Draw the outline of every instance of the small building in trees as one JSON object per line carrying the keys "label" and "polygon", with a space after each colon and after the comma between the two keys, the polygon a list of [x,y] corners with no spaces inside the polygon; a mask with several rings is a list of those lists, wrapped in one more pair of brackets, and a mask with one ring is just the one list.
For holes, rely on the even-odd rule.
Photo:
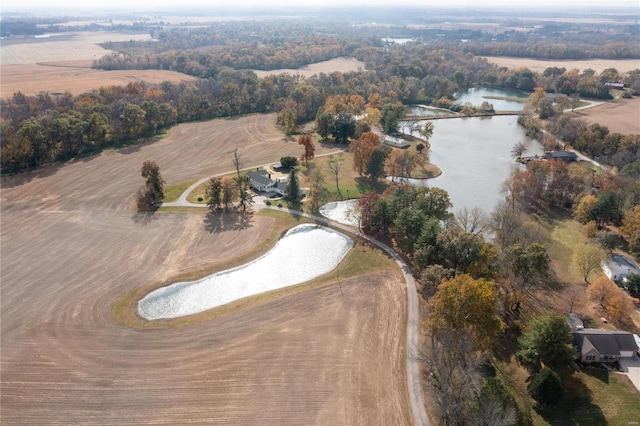
{"label": "small building in trees", "polygon": [[399,148],[405,148],[411,145],[410,144],[409,142],[403,139],[387,135],[385,135],[383,139],[383,144]]}
{"label": "small building in trees", "polygon": [[609,256],[609,258],[601,264],[601,267],[607,277],[616,282],[622,282],[627,275],[640,274],[640,267],[632,260],[618,253],[614,253]]}
{"label": "small building in trees", "polygon": [[549,160],[561,160],[567,163],[574,162],[578,160],[578,156],[575,152],[567,151],[547,151],[544,155],[544,159]]}
{"label": "small building in trees", "polygon": [[575,330],[572,334],[574,346],[577,348],[576,358],[580,361],[586,363],[593,363],[597,362],[608,363],[612,363],[618,361],[623,358],[631,358],[635,357],[639,350],[634,338],[633,334],[624,331],[616,330],[592,329]]}
{"label": "small building in trees", "polygon": [[572,312],[567,315],[567,323],[571,329],[572,332],[584,329],[584,325],[582,319],[581,321],[580,317],[575,313]]}

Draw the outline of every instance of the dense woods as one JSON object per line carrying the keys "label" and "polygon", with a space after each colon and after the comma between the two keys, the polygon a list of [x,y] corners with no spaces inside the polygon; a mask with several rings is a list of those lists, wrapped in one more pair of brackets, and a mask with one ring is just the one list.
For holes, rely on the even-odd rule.
{"label": "dense woods", "polygon": [[[540,75],[526,69],[512,70],[500,68],[473,54],[470,43],[461,43],[447,30],[443,38],[428,31],[409,34],[421,38],[423,42],[400,45],[385,45],[372,28],[365,26],[354,27],[341,22],[312,24],[276,19],[263,21],[218,23],[204,28],[151,29],[154,41],[107,43],[104,47],[118,51],[96,61],[94,66],[104,69],[163,69],[177,71],[202,78],[196,82],[176,84],[165,82],[156,87],[134,82],[124,87],[105,87],[77,96],[40,93],[35,97],[17,93],[2,102],[1,128],[2,136],[2,174],[12,173],[96,152],[107,147],[120,145],[151,137],[177,123],[252,113],[279,112],[279,121],[288,135],[292,134],[300,123],[318,118],[318,112],[332,113],[330,98],[342,96],[356,97],[362,100],[349,114],[361,113],[364,100],[369,101],[371,121],[382,111],[381,119],[388,131],[392,131],[398,115],[394,105],[415,103],[434,104],[450,107],[455,91],[481,85],[530,91],[539,86],[549,92],[594,97],[609,97],[604,82],[623,82],[636,91],[640,88],[640,70],[622,74],[612,69],[601,73],[551,68]],[[251,69],[293,68],[346,55],[355,57],[367,65],[361,72],[320,74],[309,78],[284,74],[259,79]],[[330,134],[345,141],[344,128],[335,128],[335,120],[323,136]],[[510,48],[497,43],[498,53],[507,54]],[[487,34],[466,34],[476,40],[482,40]],[[577,46],[587,54],[590,48]],[[319,111],[326,104],[330,107],[327,111]],[[618,40],[621,36],[613,33],[612,38]],[[627,57],[620,53],[615,57]]]}

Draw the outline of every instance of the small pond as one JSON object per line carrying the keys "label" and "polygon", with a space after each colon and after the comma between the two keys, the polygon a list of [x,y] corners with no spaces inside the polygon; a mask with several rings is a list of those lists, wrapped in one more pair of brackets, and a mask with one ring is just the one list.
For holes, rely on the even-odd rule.
{"label": "small pond", "polygon": [[324,274],[336,268],[354,244],[352,239],[331,229],[313,224],[302,224],[288,231],[271,250],[256,260],[240,267],[220,272],[196,281],[176,283],[153,291],[138,302],[139,315],[149,320],[180,317],[197,313],[249,296],[305,282]]}
{"label": "small pond", "polygon": [[[496,111],[519,111],[523,109],[530,95],[521,92],[505,89],[479,88],[471,88],[464,92],[457,92],[453,94],[457,99],[455,102],[459,104],[463,104],[468,102],[477,107],[485,101],[491,103]],[[497,99],[492,99],[492,97],[506,97],[522,99],[525,102]]]}
{"label": "small pond", "polygon": [[446,109],[432,107],[422,105],[409,105],[407,108],[409,116],[426,117],[424,116],[448,116],[456,114]]}
{"label": "small pond", "polygon": [[358,200],[356,199],[344,200],[346,201],[332,202],[328,203],[320,207],[319,212],[321,215],[336,222],[357,227],[359,224],[359,213]]}

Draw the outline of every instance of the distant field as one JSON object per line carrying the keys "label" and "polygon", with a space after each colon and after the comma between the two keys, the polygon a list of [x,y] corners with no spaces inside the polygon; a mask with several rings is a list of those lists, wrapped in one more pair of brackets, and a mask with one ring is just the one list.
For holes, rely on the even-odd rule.
{"label": "distant field", "polygon": [[27,95],[34,95],[43,90],[52,94],[68,92],[74,95],[84,93],[104,86],[119,85],[126,85],[131,82],[144,82],[150,84],[157,84],[166,80],[176,83],[185,80],[193,80],[197,78],[173,71],[159,70],[128,70],[106,71],[71,65],[45,65],[31,64],[29,65],[8,65],[2,67],[2,84],[0,88],[0,97],[5,98],[10,97],[15,93],[19,91]]}
{"label": "distant field", "polygon": [[577,118],[583,119],[590,123],[598,123],[609,128],[610,131],[623,134],[640,134],[640,98],[636,97],[632,99],[620,99],[606,103],[600,106],[571,113]]}
{"label": "distant field", "polygon": [[0,48],[0,62],[2,66],[13,64],[30,64],[60,61],[95,60],[111,52],[102,48],[97,44],[108,41],[151,40],[150,33],[130,32],[85,32],[54,34],[47,38],[26,38],[4,39]]}
{"label": "distant field", "polygon": [[567,69],[577,69],[581,71],[590,68],[599,73],[608,68],[614,68],[621,72],[626,72],[635,69],[640,69],[640,60],[612,60],[600,59],[568,61],[556,60],[540,60],[528,58],[498,57],[486,57],[490,62],[509,68],[517,68],[526,67],[532,71],[541,72],[550,67],[564,67]]}
{"label": "distant field", "polygon": [[276,75],[284,73],[305,75],[305,77],[309,77],[315,74],[324,73],[328,74],[336,71],[344,73],[347,72],[353,72],[365,69],[365,63],[349,57],[343,57],[316,63],[296,69],[280,69],[267,71],[255,70],[254,71],[260,78],[271,75]]}
{"label": "distant field", "polygon": [[34,95],[43,90],[52,94],[68,92],[77,95],[103,86],[118,85],[125,85],[131,82],[143,82],[155,85],[165,80],[177,82],[196,78],[172,71],[154,70],[142,70],[106,71],[90,69],[92,61],[111,52],[97,45],[104,41],[150,40],[149,33],[106,32],[83,32],[54,35],[47,38],[9,39],[3,40],[0,50],[1,65],[0,69],[2,84],[0,88],[0,97],[7,98],[20,91],[27,95]]}

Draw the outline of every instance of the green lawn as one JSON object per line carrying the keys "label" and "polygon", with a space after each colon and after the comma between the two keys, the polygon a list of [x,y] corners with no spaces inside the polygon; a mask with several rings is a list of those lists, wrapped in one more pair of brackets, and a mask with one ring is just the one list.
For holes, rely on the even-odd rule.
{"label": "green lawn", "polygon": [[177,200],[181,194],[195,182],[195,179],[194,181],[182,182],[177,184],[166,186],[164,189],[164,195],[163,202],[172,202]]}
{"label": "green lawn", "polygon": [[627,425],[640,423],[640,393],[625,375],[597,368],[586,368],[575,374],[565,384],[565,394],[557,406],[552,409],[539,412],[534,414],[534,424],[539,425]]}

